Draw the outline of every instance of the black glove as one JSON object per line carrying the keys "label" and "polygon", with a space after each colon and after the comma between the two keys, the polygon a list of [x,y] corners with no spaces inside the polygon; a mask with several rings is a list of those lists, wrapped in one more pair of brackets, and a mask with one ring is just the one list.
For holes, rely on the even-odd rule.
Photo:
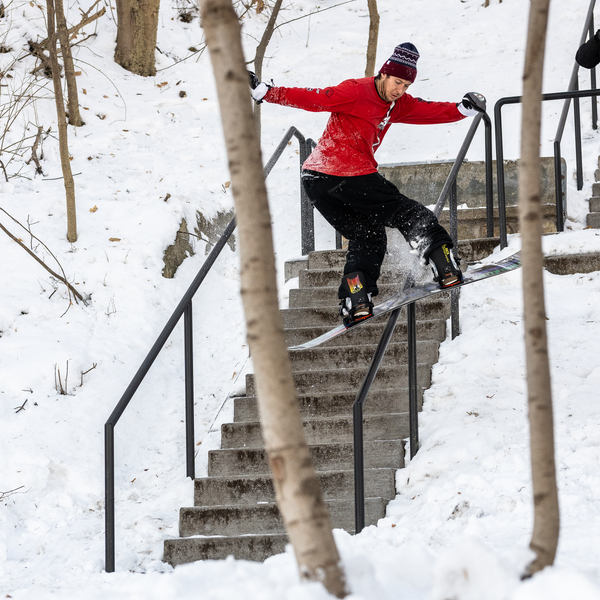
{"label": "black glove", "polygon": [[249,79],[250,83],[250,87],[254,90],[260,83],[260,81],[254,72],[248,70]]}
{"label": "black glove", "polygon": [[474,116],[481,112],[485,112],[486,108],[486,99],[482,94],[475,92],[468,92],[463,98],[461,102],[457,106],[460,112],[465,116]]}
{"label": "black glove", "polygon": [[268,91],[273,85],[268,84],[260,81],[254,72],[248,71],[252,97],[256,102],[258,104],[262,103],[262,99]]}

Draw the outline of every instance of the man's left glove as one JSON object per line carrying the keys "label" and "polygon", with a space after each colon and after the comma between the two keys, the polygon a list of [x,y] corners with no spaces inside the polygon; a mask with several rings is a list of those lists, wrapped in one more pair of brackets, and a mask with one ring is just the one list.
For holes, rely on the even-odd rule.
{"label": "man's left glove", "polygon": [[486,108],[486,99],[482,94],[475,92],[468,92],[463,98],[461,102],[456,105],[460,113],[467,117],[473,117],[481,112],[485,112]]}
{"label": "man's left glove", "polygon": [[273,86],[268,84],[264,82],[260,82],[257,76],[252,71],[248,71],[250,83],[252,97],[256,102],[258,104],[262,103],[262,100],[268,91]]}

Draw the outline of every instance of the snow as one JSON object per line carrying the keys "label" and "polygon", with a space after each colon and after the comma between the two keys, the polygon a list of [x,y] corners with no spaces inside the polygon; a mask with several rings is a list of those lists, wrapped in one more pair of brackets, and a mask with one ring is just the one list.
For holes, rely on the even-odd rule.
{"label": "snow", "polygon": [[[185,477],[183,406],[183,335],[179,324],[116,427],[116,573],[104,573],[104,439],[103,426],[205,258],[206,243],[194,238],[195,255],[187,258],[172,280],[161,277],[162,257],[184,217],[192,232],[197,209],[210,219],[233,206],[209,53],[190,54],[203,46],[198,18],[187,24],[177,20],[177,3],[161,5],[156,78],[138,78],[114,64],[115,10],[108,1],[107,14],[84,31],[97,34],[74,49],[84,128],[68,130],[76,189],[79,240],[66,242],[66,216],[51,86],[40,78],[37,103],[26,105],[12,130],[1,141],[3,149],[42,126],[53,131],[43,144],[42,176],[35,174],[29,151],[14,159],[4,150],[1,158],[11,179],[0,184],[0,222],[57,271],[56,257],[71,282],[89,302],[70,306],[66,290],[9,238],[0,232],[3,274],[0,309],[0,594],[17,599],[86,598],[320,600],[330,597],[320,584],[300,583],[291,549],[260,564],[230,559],[172,567],[162,562],[163,540],[177,536],[179,507],[192,505],[192,482]],[[519,577],[528,561],[532,516],[522,330],[521,272],[514,272],[465,288],[461,298],[461,336],[443,343],[420,418],[421,450],[397,476],[397,497],[389,505],[386,518],[354,537],[334,531],[353,599],[455,600],[597,600],[600,596],[600,411],[598,407],[600,312],[594,294],[600,293],[600,274],[545,275],[556,436],[556,453],[562,524],[556,565],[523,582]],[[493,0],[487,9],[480,0],[415,0],[409,3],[379,0],[380,24],[378,63],[385,61],[396,44],[410,39],[420,50],[419,75],[410,93],[429,99],[458,101],[470,89],[486,94],[490,109],[500,97],[520,94],[528,5],[520,0]],[[208,449],[218,447],[218,425],[231,418],[230,395],[243,390],[244,374],[250,369],[239,296],[238,255],[227,246],[194,299],[197,475],[205,474]],[[323,0],[317,14],[313,2],[285,1],[276,35],[268,48],[264,74],[280,85],[322,86],[363,75],[368,23],[366,2]],[[571,120],[561,147],[569,168],[567,232],[543,239],[546,254],[600,251],[600,233],[583,228],[600,141],[590,125],[590,101],[582,101],[584,190],[576,191]],[[293,140],[268,179],[282,301],[296,280],[283,284],[283,261],[300,256],[297,143]],[[1,101],[31,80],[32,58],[24,56],[28,40],[45,38],[43,4],[13,2],[0,22],[0,42],[12,52],[0,54],[1,71],[20,56],[3,82]],[[470,122],[458,124],[392,128],[377,156],[380,163],[451,159],[456,155]],[[586,0],[551,3],[544,92],[561,91],[567,86],[588,5]],[[262,145],[265,162],[291,125],[316,140],[328,117],[264,104]],[[520,109],[512,105],[503,111],[505,158],[518,158]],[[562,103],[544,104],[541,154],[550,156]],[[267,16],[247,16],[243,30],[246,55],[250,59]],[[317,248],[333,247],[333,233],[317,216]],[[483,159],[482,134],[469,153],[469,160]],[[79,22],[78,2],[69,5],[68,23]],[[502,258],[519,248],[519,236],[511,236]],[[46,244],[46,248],[8,217],[8,213]]]}

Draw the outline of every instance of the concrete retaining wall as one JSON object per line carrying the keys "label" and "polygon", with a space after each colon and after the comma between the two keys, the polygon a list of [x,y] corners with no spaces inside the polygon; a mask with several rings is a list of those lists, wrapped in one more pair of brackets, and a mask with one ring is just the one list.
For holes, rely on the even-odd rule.
{"label": "concrete retaining wall", "polygon": [[[453,164],[453,161],[443,162],[396,164],[379,165],[379,172],[387,179],[396,185],[403,194],[428,206],[436,203]],[[464,162],[457,177],[458,205],[465,204],[470,208],[485,207],[485,163],[481,161]],[[542,165],[542,204],[555,204],[554,177],[554,157],[545,157],[541,159]],[[518,204],[518,166],[520,161],[509,160],[505,162],[506,205],[514,205]],[[564,198],[566,202],[566,162],[561,158],[561,174]],[[493,161],[494,198],[497,195],[496,161]]]}

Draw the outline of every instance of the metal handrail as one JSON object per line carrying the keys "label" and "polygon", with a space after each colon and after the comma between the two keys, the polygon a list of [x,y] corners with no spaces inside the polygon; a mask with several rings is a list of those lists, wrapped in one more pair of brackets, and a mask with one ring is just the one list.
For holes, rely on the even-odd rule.
{"label": "metal handrail", "polygon": [[[576,150],[577,184],[577,189],[581,190],[583,186],[583,174],[581,144],[580,111],[578,98],[574,98],[574,107]],[[556,158],[557,151],[560,156],[560,144],[563,135],[570,106],[571,98],[566,98],[562,110],[554,141],[555,156]],[[579,47],[584,43],[588,34],[593,29],[593,12],[596,0],[591,0],[582,32],[579,42]],[[566,91],[575,91],[579,89],[578,77],[579,65],[575,60],[568,86]],[[592,79],[592,88],[595,89],[595,69]],[[592,119],[592,127],[595,121]]]}
{"label": "metal handrail", "polygon": [[[105,424],[105,572],[110,573],[115,571],[115,535],[114,428],[182,316],[184,317],[185,411],[186,449],[186,476],[195,479],[194,405],[192,299],[235,229],[237,221],[233,218],[212,250],[152,347],[148,354]],[[300,145],[300,169],[315,143],[310,139],[306,139],[295,127],[291,127],[277,147],[264,169],[266,179],[292,137],[296,137]],[[304,254],[307,248],[314,249],[314,223],[311,205],[301,186],[302,247]]]}
{"label": "metal handrail", "polygon": [[[371,363],[360,388],[353,406],[354,477],[355,491],[355,532],[359,533],[364,528],[365,518],[363,418],[364,406],[372,384],[376,376],[388,346],[402,308],[392,311],[385,329],[376,349]],[[458,173],[481,121],[485,123],[486,146],[486,204],[488,211],[493,213],[491,171],[491,122],[487,114],[481,113],[474,118],[460,150],[443,187],[433,212],[439,218],[449,194],[454,197],[450,207],[451,213],[451,222],[457,223],[456,181]],[[418,451],[418,394],[416,344],[416,315],[415,302],[407,306],[408,324],[408,334],[409,414],[411,459]],[[412,270],[408,275],[403,289],[408,289],[414,285],[415,274]],[[493,217],[488,216],[488,223],[492,224],[491,235],[493,235]],[[455,226],[454,242],[456,242],[457,235]]]}
{"label": "metal handrail", "polygon": [[[521,95],[499,99],[494,107],[496,138],[496,154],[498,189],[498,206],[500,210],[505,212],[505,197],[504,160],[502,133],[502,123],[501,110],[504,105],[521,103],[522,99]],[[564,231],[564,196],[562,188],[560,141],[555,140],[554,147],[555,189],[557,231]],[[542,101],[547,101],[587,97],[595,97],[600,95],[600,90],[580,90],[543,94]],[[500,228],[500,238],[501,248],[507,247],[507,235],[506,224]]]}
{"label": "metal handrail", "polygon": [[[579,65],[575,60],[574,65],[566,92],[541,95],[543,101],[563,99],[564,103],[553,144],[554,152],[556,219],[557,231],[564,231],[565,203],[562,189],[563,185],[561,174],[561,143],[570,106],[571,99],[574,99],[574,124],[577,182],[577,189],[581,190],[583,185],[582,147],[580,119],[579,98],[597,96],[596,89],[596,78],[595,69],[592,69],[591,80],[592,90],[579,91],[578,79]],[[514,96],[500,99],[496,104],[494,110],[494,116],[496,135],[496,150],[499,210],[506,210],[504,171],[504,158],[502,136],[502,125],[501,108],[506,104],[521,103],[521,97]],[[587,35],[593,36],[593,12],[596,0],[591,0],[579,44],[579,47],[585,42]],[[507,247],[507,234],[506,227],[500,227],[500,243],[502,248]],[[597,129],[597,109],[595,101],[592,105],[592,128]]]}

